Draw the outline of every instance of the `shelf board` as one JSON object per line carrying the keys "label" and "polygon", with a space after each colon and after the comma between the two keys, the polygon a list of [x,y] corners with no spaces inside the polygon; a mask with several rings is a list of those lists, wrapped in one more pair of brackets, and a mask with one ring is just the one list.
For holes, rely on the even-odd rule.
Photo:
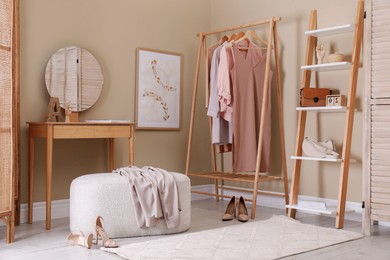
{"label": "shelf board", "polygon": [[320,106],[316,107],[296,107],[296,110],[299,111],[308,111],[325,112],[344,112],[348,109],[347,108],[346,106]]}
{"label": "shelf board", "polygon": [[320,158],[316,157],[302,156],[292,156],[289,158],[296,160],[306,160],[317,161],[334,162],[342,162],[342,159],[338,158],[337,159],[335,158]]}
{"label": "shelf board", "polygon": [[[343,162],[343,159],[339,158],[320,158],[316,157],[302,156],[290,156],[290,159],[297,160],[305,160],[316,161],[333,162],[339,162],[337,163]],[[355,163],[358,161],[355,159],[350,159],[349,163]]]}
{"label": "shelf board", "polygon": [[302,71],[303,70],[322,71],[342,70],[345,70],[350,68],[352,64],[353,63],[349,62],[343,61],[345,62],[326,63],[322,64],[306,65],[301,66]]}
{"label": "shelf board", "polygon": [[318,213],[323,214],[332,215],[336,214],[337,210],[338,209],[332,208],[331,209],[325,208],[326,209],[318,208],[313,208],[302,206],[298,204],[290,204],[292,205],[287,205],[284,207],[288,208],[305,211],[307,212]]}
{"label": "shelf board", "polygon": [[[285,205],[286,208],[289,208],[303,211],[313,213],[323,214],[332,215],[336,215],[337,211],[337,207],[328,207],[324,208],[314,207],[310,207],[297,204],[293,204],[289,205]],[[346,214],[347,213],[354,212],[354,210],[350,209],[345,209]]]}
{"label": "shelf board", "polygon": [[337,26],[319,29],[307,31],[306,31],[304,35],[317,37],[324,36],[339,34],[353,32],[355,29],[355,24],[346,24],[338,26]]}

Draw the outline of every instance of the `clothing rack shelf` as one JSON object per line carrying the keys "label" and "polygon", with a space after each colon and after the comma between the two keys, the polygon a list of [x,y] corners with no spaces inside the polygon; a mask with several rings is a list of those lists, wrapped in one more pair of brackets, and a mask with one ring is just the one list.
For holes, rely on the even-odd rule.
{"label": "clothing rack shelf", "polygon": [[[204,173],[190,173],[187,175],[219,180],[223,180],[241,182],[246,182],[253,183],[256,175],[252,174],[235,173],[229,172],[206,172]],[[280,180],[282,179],[281,177],[273,176],[268,176],[260,175],[258,178],[258,182],[263,182]]]}
{"label": "clothing rack shelf", "polygon": [[[215,189],[214,193],[192,190],[193,193],[215,196],[218,201],[219,198],[230,197],[222,194],[222,190],[232,190],[252,193],[252,198],[243,198],[247,201],[252,201],[251,218],[255,218],[257,195],[264,193],[276,195],[275,193],[264,191],[259,191],[259,183],[273,181],[283,181],[285,202],[288,203],[288,186],[286,156],[284,134],[284,126],[282,100],[282,89],[280,75],[280,70],[278,56],[277,22],[281,20],[280,16],[271,18],[248,24],[226,28],[209,32],[202,32],[198,34],[199,40],[196,69],[195,76],[192,103],[191,115],[189,131],[186,164],[186,175],[214,180],[214,184]],[[219,171],[217,168],[216,157],[216,145],[211,144],[211,159],[212,171],[196,173],[189,171],[190,166],[192,142],[196,108],[197,104],[198,85],[202,55],[206,66],[206,103],[207,105],[209,92],[208,80],[206,44],[206,37],[210,35],[215,35],[229,31],[240,30],[247,28],[268,25],[269,30],[268,33],[266,53],[264,86],[267,84],[270,76],[269,74],[271,59],[273,55],[275,69],[276,81],[277,109],[279,117],[279,128],[281,151],[280,155],[282,168],[281,176],[266,176],[260,173],[262,142],[264,124],[265,112],[261,112],[260,119],[259,141],[257,143],[256,168],[255,172],[243,173]],[[224,181],[229,181],[253,184],[253,189],[244,188],[238,187],[230,188],[224,185]],[[263,87],[263,106],[262,111],[265,111],[265,98],[268,92],[268,88]],[[211,133],[211,119],[209,119]]]}
{"label": "clothing rack shelf", "polygon": [[[323,212],[326,214],[334,214],[336,218],[335,228],[343,228],[345,212],[348,180],[351,148],[352,136],[355,108],[355,103],[359,65],[364,22],[364,0],[358,0],[356,19],[356,24],[332,27],[334,29],[317,29],[317,10],[311,12],[309,29],[306,34],[308,36],[306,50],[305,65],[301,67],[303,73],[302,88],[309,88],[311,80],[311,73],[314,72],[336,70],[344,70],[349,69],[349,79],[347,100],[347,104],[345,110],[345,121],[342,151],[340,155],[341,159],[310,158],[303,156],[302,145],[304,139],[307,113],[310,109],[303,108],[299,110],[295,153],[291,158],[295,160],[292,176],[290,200],[287,206],[289,217],[295,218],[297,210],[303,210],[306,212],[320,213],[316,207],[310,209],[309,207],[302,209],[298,202],[299,184],[301,172],[301,165],[304,160],[326,161],[331,161],[340,163],[340,171],[337,207],[335,211]],[[315,56],[317,40],[317,36],[326,36],[331,34],[346,33],[353,29],[354,33],[354,38],[351,62],[344,62],[320,64],[314,65],[313,62]]]}

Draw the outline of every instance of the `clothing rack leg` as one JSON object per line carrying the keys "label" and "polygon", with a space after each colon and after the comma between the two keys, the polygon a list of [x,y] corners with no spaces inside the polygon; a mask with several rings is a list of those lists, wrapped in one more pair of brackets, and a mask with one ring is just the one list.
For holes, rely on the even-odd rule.
{"label": "clothing rack leg", "polygon": [[189,131],[188,142],[187,150],[186,165],[185,174],[188,175],[191,153],[191,149],[193,133],[193,129],[195,116],[196,105],[197,95],[198,81],[199,77],[200,63],[202,48],[205,37],[202,32],[199,37],[199,42],[197,58],[197,62],[196,67],[194,84],[192,102],[191,114]]}
{"label": "clothing rack leg", "polygon": [[[205,78],[205,96],[206,100],[205,101],[206,106],[205,104],[206,110],[208,107],[210,92],[209,75],[208,56],[208,52],[207,47],[206,38],[204,38],[203,45],[203,56],[205,72],[206,77]],[[210,145],[211,151],[211,162],[213,170],[213,172],[216,172],[216,161],[215,148],[212,142],[212,119],[213,118],[209,117],[209,123],[210,141],[211,147]],[[215,190],[215,194],[219,195],[218,194],[218,181],[216,178],[214,181]],[[216,196],[216,200],[219,201],[219,196]]]}
{"label": "clothing rack leg", "polygon": [[271,19],[269,27],[268,43],[266,61],[265,74],[263,86],[263,91],[262,104],[260,122],[259,137],[257,149],[256,169],[253,194],[252,202],[251,217],[253,219],[255,218],[257,199],[258,182],[260,170],[262,151],[262,147],[264,131],[263,130],[264,127],[265,111],[267,103],[268,87],[269,79],[270,61],[272,45],[272,39],[273,35],[274,23],[275,23],[273,19]]}
{"label": "clothing rack leg", "polygon": [[285,204],[287,205],[289,201],[288,188],[288,178],[286,158],[285,142],[284,119],[283,109],[282,102],[282,88],[280,70],[280,66],[278,54],[278,48],[277,23],[275,23],[273,31],[273,37],[274,41],[273,45],[274,49],[274,58],[276,74],[277,98],[277,103],[279,123],[280,143],[281,148],[282,166],[283,180],[285,196]]}

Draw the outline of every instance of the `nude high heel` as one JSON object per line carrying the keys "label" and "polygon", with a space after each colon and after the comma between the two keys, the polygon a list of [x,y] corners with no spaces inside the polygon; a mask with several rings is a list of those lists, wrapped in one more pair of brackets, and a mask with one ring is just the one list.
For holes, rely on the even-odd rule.
{"label": "nude high heel", "polygon": [[96,220],[96,244],[98,244],[98,240],[99,236],[101,237],[103,246],[107,248],[114,248],[118,247],[118,246],[115,241],[110,239],[107,234],[103,227],[102,223],[102,219],[103,220],[101,216],[98,216]]}
{"label": "nude high heel", "polygon": [[243,197],[241,196],[239,200],[239,202],[237,208],[237,220],[243,222],[247,222],[249,218],[248,217],[248,213]]}
{"label": "nude high heel", "polygon": [[92,234],[88,234],[86,237],[81,231],[73,231],[75,232],[71,232],[68,237],[68,241],[73,245],[78,245],[83,246],[89,249],[91,248],[93,236]]}
{"label": "nude high heel", "polygon": [[236,214],[236,201],[235,196],[233,196],[230,201],[226,209],[225,213],[222,218],[223,221],[228,221],[233,220]]}

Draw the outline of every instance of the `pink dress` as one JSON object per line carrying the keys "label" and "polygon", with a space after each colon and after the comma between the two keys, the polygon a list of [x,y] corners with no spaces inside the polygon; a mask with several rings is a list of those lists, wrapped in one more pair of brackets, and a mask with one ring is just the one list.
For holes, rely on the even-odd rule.
{"label": "pink dress", "polygon": [[[255,171],[256,167],[257,151],[257,146],[259,138],[259,134],[263,94],[263,88],[265,75],[266,57],[258,47],[250,41],[248,50],[239,50],[238,45],[233,42],[232,51],[234,58],[234,64],[231,71],[233,85],[232,89],[234,98],[232,119],[233,123],[233,172]],[[262,152],[260,170],[262,172],[269,172],[270,166],[271,121],[271,87],[272,72],[269,70],[269,81],[266,86],[268,88],[268,94],[266,98],[266,106],[262,145]]]}

